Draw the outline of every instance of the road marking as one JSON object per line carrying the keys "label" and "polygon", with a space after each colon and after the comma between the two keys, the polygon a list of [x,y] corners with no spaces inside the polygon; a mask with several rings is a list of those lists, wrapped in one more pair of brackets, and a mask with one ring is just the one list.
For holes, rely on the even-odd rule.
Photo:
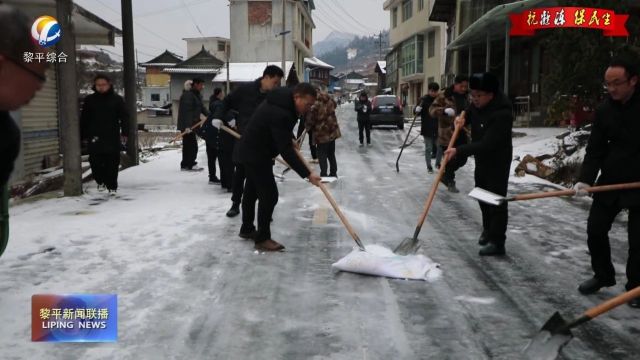
{"label": "road marking", "polygon": [[315,210],[312,222],[313,225],[325,225],[327,224],[328,216],[328,209],[325,207],[321,207]]}

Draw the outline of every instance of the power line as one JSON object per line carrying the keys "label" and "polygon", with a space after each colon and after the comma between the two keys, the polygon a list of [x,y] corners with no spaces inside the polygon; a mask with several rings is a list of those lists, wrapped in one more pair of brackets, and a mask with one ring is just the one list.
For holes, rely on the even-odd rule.
{"label": "power line", "polygon": [[[179,5],[177,6],[168,7],[161,9],[141,14],[135,14],[135,17],[138,18],[147,17],[174,11],[183,7],[183,5]],[[200,1],[195,1],[186,5],[191,6],[202,4],[211,1],[209,0],[198,0]]]}
{"label": "power line", "polygon": [[[337,10],[332,6],[331,5],[329,1],[328,0],[323,3],[326,4],[326,11],[327,9],[336,16],[340,18],[341,19],[337,21],[343,21],[346,23],[350,23],[360,28],[359,31],[363,30],[367,33],[372,32],[368,28],[362,25],[342,8],[343,10],[344,11]],[[350,19],[345,16],[345,12],[346,14],[352,19]]]}
{"label": "power line", "polygon": [[328,20],[329,19],[333,19],[333,16],[327,13],[326,12],[325,10],[320,8],[316,8],[316,13],[317,11],[316,17],[323,23],[331,28],[332,30],[340,32],[348,32],[351,30],[347,30],[340,25],[336,25],[336,23],[332,21]]}
{"label": "power line", "polygon": [[202,37],[204,37],[204,35],[200,29],[197,22],[194,17],[189,8],[186,4],[184,0],[181,0],[182,3],[187,12],[193,21],[194,24],[198,32],[199,32]]}
{"label": "power line", "polygon": [[351,15],[339,2],[335,1],[334,0],[335,5],[337,5],[343,12],[345,14],[354,21],[361,26],[361,27],[369,32],[373,31],[373,29],[365,25],[364,25]]}

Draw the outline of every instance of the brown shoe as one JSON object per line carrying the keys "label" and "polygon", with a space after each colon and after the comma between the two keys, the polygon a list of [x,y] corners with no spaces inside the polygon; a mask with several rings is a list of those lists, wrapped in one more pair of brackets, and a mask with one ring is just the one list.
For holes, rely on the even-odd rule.
{"label": "brown shoe", "polygon": [[270,239],[258,242],[255,243],[255,249],[259,251],[270,252],[282,251],[286,248],[281,244],[271,239]]}

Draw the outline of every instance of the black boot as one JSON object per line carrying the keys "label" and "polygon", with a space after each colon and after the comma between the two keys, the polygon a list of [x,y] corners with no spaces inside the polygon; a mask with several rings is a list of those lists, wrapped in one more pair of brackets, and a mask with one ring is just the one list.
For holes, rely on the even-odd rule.
{"label": "black boot", "polygon": [[230,209],[226,214],[227,217],[234,217],[240,214],[240,203],[236,202],[235,201],[232,205],[232,206]]}
{"label": "black boot", "polygon": [[479,250],[479,255],[482,256],[494,256],[505,255],[505,249],[504,245],[500,245],[493,243],[489,243],[483,247]]}
{"label": "black boot", "polygon": [[248,228],[241,227],[241,229],[239,233],[239,237],[240,237],[247,240],[256,240],[258,235],[258,231],[253,227],[246,227]]}
{"label": "black boot", "polygon": [[478,240],[478,244],[482,246],[484,246],[488,244],[489,242],[488,234],[486,230],[483,230]]}
{"label": "black boot", "polygon": [[603,287],[607,287],[612,286],[616,284],[615,280],[611,281],[603,281],[594,277],[580,284],[578,288],[579,292],[584,295],[596,293],[598,291]]}

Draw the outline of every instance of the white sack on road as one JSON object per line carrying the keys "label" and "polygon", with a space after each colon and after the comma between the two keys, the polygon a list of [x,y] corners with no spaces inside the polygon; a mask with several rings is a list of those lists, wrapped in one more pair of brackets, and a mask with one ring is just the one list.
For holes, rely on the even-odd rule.
{"label": "white sack on road", "polygon": [[394,254],[391,250],[385,247],[377,245],[367,245],[364,252],[356,248],[350,253],[332,265],[336,269],[343,271],[385,277],[403,279],[410,279],[432,281],[440,277],[442,272],[439,265],[423,255],[414,255],[402,256]]}

